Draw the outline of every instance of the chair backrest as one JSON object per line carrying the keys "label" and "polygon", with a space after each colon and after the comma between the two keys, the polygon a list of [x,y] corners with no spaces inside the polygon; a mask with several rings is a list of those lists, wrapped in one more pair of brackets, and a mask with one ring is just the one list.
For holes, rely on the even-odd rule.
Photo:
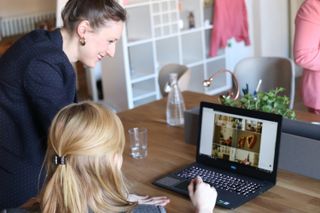
{"label": "chair backrest", "polygon": [[162,96],[163,97],[167,96],[167,94],[165,91],[165,87],[169,80],[170,73],[177,73],[178,75],[178,81],[179,89],[182,91],[187,90],[188,88],[191,76],[191,71],[187,66],[179,64],[167,64],[162,67],[159,72],[158,79],[159,88]]}
{"label": "chair backrest", "polygon": [[249,86],[249,93],[253,93],[256,88],[259,81],[261,78],[262,82],[259,91],[268,91],[277,87],[282,87],[285,89],[284,94],[290,98],[290,109],[294,108],[293,107],[295,94],[295,70],[293,61],[289,58],[275,57],[249,57],[251,58],[246,58],[237,63],[235,68],[234,73],[238,80],[239,84],[240,94],[241,94],[243,88],[246,88],[246,84],[250,85]]}

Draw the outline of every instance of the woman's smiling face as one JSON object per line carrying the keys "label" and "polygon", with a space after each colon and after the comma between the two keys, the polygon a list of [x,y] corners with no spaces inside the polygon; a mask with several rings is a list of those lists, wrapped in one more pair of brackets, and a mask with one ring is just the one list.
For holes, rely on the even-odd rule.
{"label": "woman's smiling face", "polygon": [[96,63],[101,60],[105,57],[113,57],[115,53],[116,43],[120,38],[122,34],[124,22],[120,21],[116,21],[110,20],[106,22],[106,24],[98,29],[94,30],[90,29],[85,32],[84,36],[86,44],[80,47],[79,54],[79,61],[80,61],[87,66],[92,68],[95,67]]}

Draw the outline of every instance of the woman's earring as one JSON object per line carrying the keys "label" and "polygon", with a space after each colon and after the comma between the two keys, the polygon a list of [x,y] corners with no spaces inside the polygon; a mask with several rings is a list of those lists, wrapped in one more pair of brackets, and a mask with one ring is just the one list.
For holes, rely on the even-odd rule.
{"label": "woman's earring", "polygon": [[81,37],[79,40],[79,41],[81,45],[81,46],[85,46],[86,42],[84,37]]}

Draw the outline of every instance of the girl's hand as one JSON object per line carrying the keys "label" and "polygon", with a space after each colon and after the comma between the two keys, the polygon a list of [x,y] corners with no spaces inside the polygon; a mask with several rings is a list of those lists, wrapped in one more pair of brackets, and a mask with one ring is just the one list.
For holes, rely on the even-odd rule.
{"label": "girl's hand", "polygon": [[144,204],[160,206],[165,206],[171,201],[165,196],[159,196],[151,197],[147,195],[143,196],[135,194],[129,194],[128,199],[128,201],[134,202],[138,202],[138,204]]}
{"label": "girl's hand", "polygon": [[204,183],[201,177],[197,177],[197,178],[191,180],[190,184],[188,186],[189,195],[193,205],[195,208],[197,213],[208,213],[208,212],[212,213],[213,210],[215,206],[217,195],[217,191],[207,183]]}

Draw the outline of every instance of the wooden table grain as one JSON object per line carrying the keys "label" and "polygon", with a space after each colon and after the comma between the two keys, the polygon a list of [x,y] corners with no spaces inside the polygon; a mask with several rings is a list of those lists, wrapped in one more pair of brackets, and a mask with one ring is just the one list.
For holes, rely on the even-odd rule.
{"label": "wooden table grain", "polygon": [[[164,195],[169,197],[171,201],[166,207],[168,213],[194,212],[191,203],[188,199],[173,192],[157,187],[151,183],[162,175],[175,170],[194,161],[196,152],[196,146],[184,143],[184,129],[181,127],[172,127],[166,124],[165,116],[166,104],[166,99],[162,99],[118,114],[123,123],[127,140],[124,156],[123,170],[130,185],[131,192],[133,192],[144,195],[146,194],[152,196]],[[233,210],[228,210],[218,207],[215,208],[215,212],[320,212],[320,181],[318,180],[281,170],[278,173],[276,186],[260,196],[240,207]],[[146,127],[148,130],[148,156],[143,159],[134,159],[129,156],[129,150],[127,130],[133,127]],[[217,102],[217,98],[215,97],[193,92],[183,92],[187,110],[193,107],[199,106],[200,101],[206,101]],[[297,116],[300,120],[313,121],[320,121],[320,116],[316,116],[312,114],[303,112],[297,112]]]}

